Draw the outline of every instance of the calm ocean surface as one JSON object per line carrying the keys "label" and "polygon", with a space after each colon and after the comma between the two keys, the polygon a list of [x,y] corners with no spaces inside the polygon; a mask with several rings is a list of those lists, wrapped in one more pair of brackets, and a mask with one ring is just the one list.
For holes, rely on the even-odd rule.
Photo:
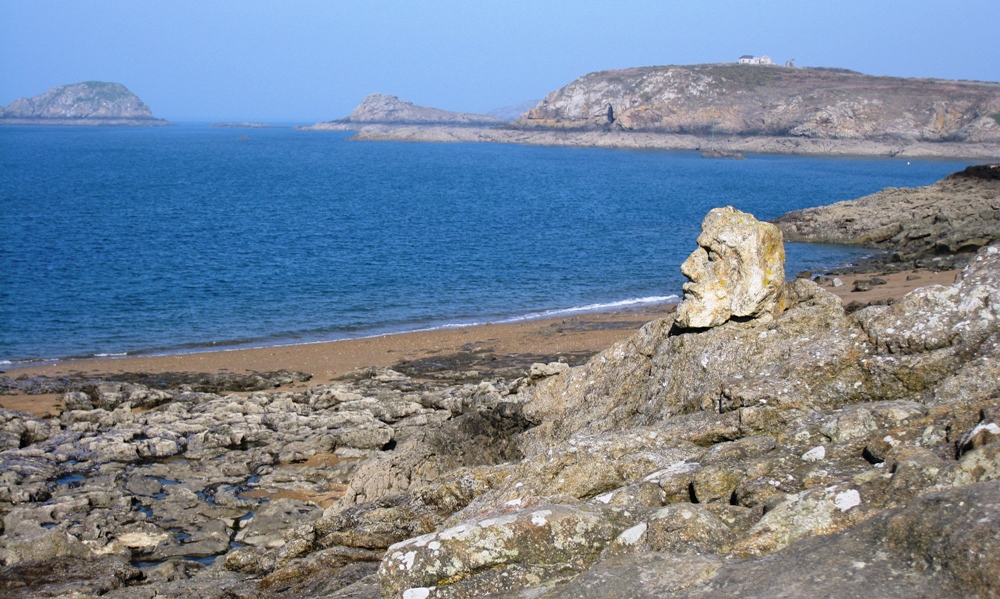
{"label": "calm ocean surface", "polygon": [[[694,153],[534,147],[492,144],[348,143],[346,134],[273,129],[218,129],[199,124],[168,128],[88,128],[0,127],[0,362],[306,342],[477,322],[496,321],[603,306],[658,302],[681,292],[680,264],[694,248],[702,217],[711,207],[731,205],[767,220],[790,210],[858,197],[891,186],[926,185],[970,163],[951,161],[750,156],[748,161],[706,160]],[[833,266],[864,254],[855,249],[787,244],[788,273]]]}

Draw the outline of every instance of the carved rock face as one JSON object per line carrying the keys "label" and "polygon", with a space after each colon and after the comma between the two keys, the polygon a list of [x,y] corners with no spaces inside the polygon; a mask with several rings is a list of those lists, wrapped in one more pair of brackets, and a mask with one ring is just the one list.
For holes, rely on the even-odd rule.
{"label": "carved rock face", "polygon": [[690,281],[684,284],[684,299],[677,309],[676,324],[683,328],[704,328],[718,326],[733,317],[772,317],[782,311],[782,289],[784,282],[784,252],[781,232],[774,225],[756,220],[753,216],[730,207],[712,209],[703,221],[701,235],[696,239],[699,246],[681,266],[681,271]]}

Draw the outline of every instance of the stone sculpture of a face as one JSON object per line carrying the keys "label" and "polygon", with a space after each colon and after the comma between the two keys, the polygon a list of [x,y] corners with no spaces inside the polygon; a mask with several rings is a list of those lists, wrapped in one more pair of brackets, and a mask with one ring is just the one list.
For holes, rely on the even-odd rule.
{"label": "stone sculpture of a face", "polygon": [[699,246],[681,266],[681,271],[690,281],[684,284],[684,299],[677,309],[676,324],[683,328],[704,328],[718,326],[733,317],[773,317],[782,310],[782,289],[784,281],[784,252],[781,232],[774,225],[757,221],[752,215],[727,207],[712,209],[703,221],[701,235],[696,239]]}

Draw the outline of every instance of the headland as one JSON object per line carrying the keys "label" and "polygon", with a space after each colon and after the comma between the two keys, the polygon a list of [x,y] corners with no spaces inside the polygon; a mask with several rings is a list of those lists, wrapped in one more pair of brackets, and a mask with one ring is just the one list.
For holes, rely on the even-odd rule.
{"label": "headland", "polygon": [[510,123],[485,123],[475,120],[401,118],[382,112],[364,111],[368,98],[358,109],[365,118],[350,117],[306,128],[358,131],[354,139],[372,141],[483,142],[549,145],[787,154],[974,158],[1000,158],[1000,83],[877,77],[843,69],[794,67],[768,64],[703,64],[647,67],[590,73],[547,95],[542,101]]}

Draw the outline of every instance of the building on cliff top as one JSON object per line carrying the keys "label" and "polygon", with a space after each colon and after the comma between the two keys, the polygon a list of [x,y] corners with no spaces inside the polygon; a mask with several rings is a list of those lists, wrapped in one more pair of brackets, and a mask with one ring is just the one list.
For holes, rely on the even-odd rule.
{"label": "building on cliff top", "polygon": [[766,55],[759,57],[755,57],[751,55],[742,55],[738,60],[738,64],[772,64],[770,57]]}

